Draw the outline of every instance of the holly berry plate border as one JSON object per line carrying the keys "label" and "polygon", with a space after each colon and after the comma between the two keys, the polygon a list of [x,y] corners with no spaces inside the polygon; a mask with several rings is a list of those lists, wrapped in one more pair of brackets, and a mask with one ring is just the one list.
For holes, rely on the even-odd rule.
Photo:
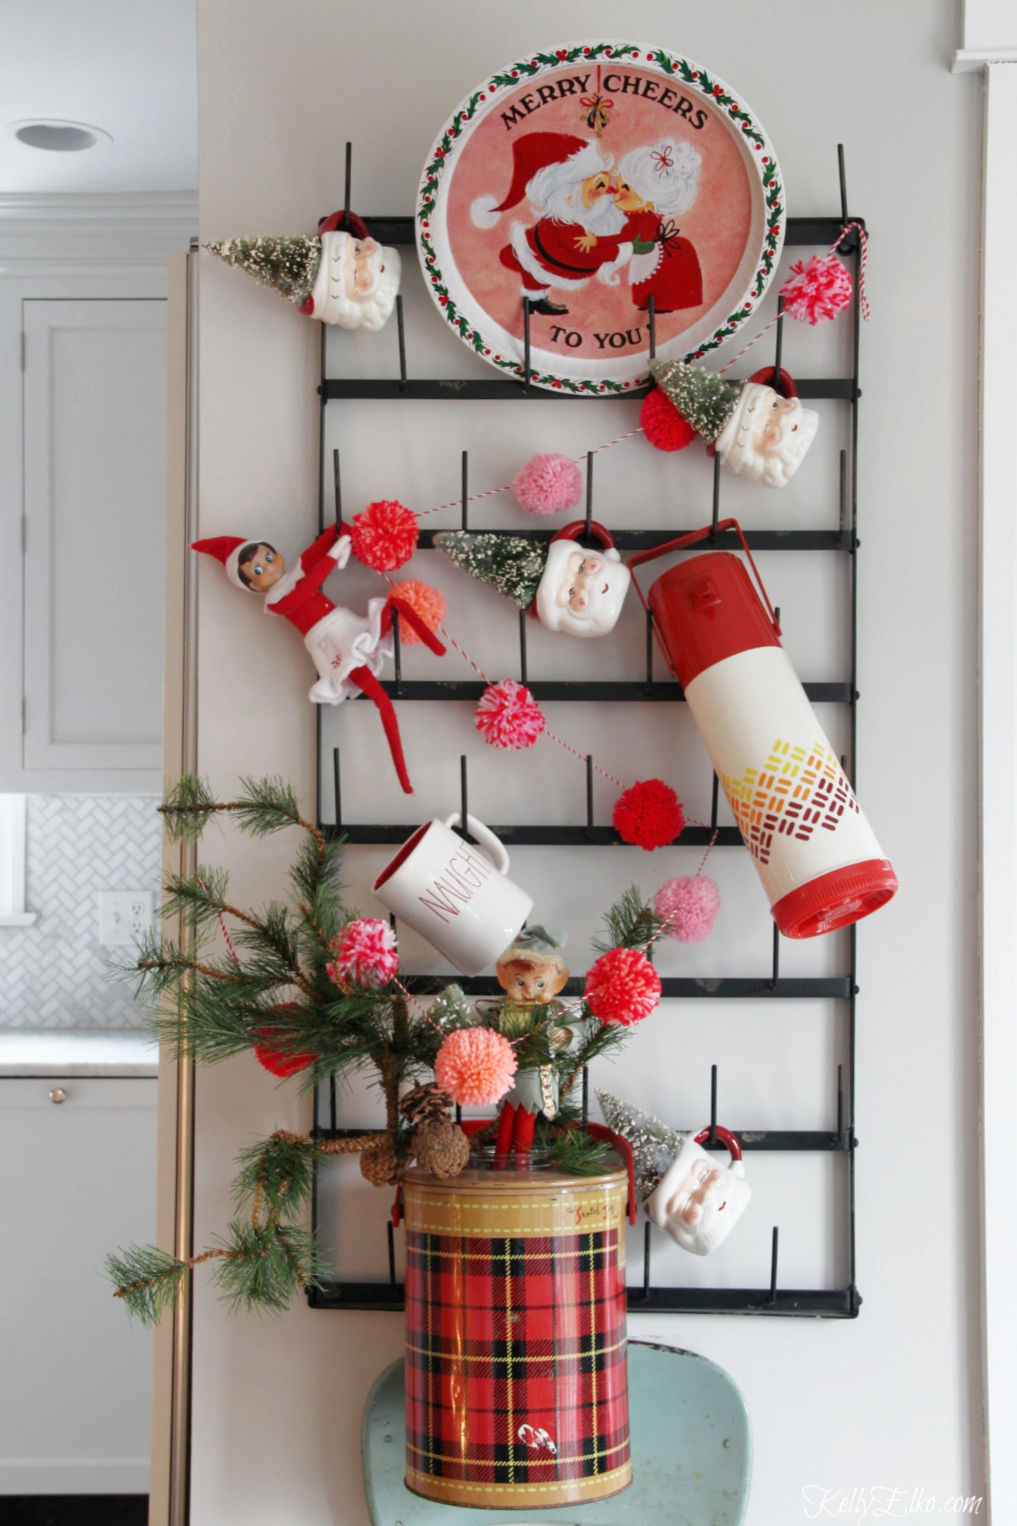
{"label": "holly berry plate border", "polygon": [[[689,351],[680,352],[681,336],[657,347],[658,357],[698,361],[730,339],[758,307],[775,273],[783,245],[787,219],[786,200],[779,164],[769,139],[742,96],[704,66],[662,48],[618,40],[583,41],[534,53],[491,73],[487,81],[460,102],[436,138],[425,160],[415,204],[416,241],[425,286],[444,320],[476,355],[509,376],[524,380],[523,341],[509,334],[472,299],[454,265],[444,215],[450,179],[448,172],[475,125],[526,82],[573,63],[638,62],[640,69],[680,83],[691,98],[702,97],[753,150],[743,161],[755,169],[752,192],[761,198],[763,233],[752,276],[730,312]],[[549,352],[534,344],[531,336],[530,384],[579,396],[610,396],[628,393],[646,384],[650,351],[630,353],[612,374],[569,374],[559,368],[543,369]]]}

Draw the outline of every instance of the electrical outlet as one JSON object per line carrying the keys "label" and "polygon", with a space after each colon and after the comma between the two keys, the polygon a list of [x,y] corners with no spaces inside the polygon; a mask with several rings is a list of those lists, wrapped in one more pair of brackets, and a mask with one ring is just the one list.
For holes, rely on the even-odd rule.
{"label": "electrical outlet", "polygon": [[98,892],[99,942],[106,946],[133,946],[151,929],[153,917],[153,892],[145,890],[115,891]]}

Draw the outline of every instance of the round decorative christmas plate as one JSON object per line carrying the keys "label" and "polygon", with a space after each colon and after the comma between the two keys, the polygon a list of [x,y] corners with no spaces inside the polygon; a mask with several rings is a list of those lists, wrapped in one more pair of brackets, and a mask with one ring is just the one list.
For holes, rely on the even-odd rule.
{"label": "round decorative christmas plate", "polygon": [[524,374],[524,309],[529,315],[531,382],[578,395],[615,395],[639,386],[648,376],[651,304],[658,357],[699,359],[733,335],[757,307],[775,271],[785,232],[785,196],[776,157],[760,124],[742,96],[700,65],[659,48],[618,41],[592,41],[536,53],[490,75],[452,114],[427,157],[416,205],[418,248],[428,289],[450,326],[476,353],[511,377]]}

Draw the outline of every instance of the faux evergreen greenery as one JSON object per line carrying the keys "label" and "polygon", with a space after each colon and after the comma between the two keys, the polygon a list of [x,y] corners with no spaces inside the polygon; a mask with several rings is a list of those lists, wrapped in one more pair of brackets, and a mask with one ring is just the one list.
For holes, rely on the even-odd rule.
{"label": "faux evergreen greenery", "polygon": [[[563,1169],[578,1172],[603,1169],[603,1148],[588,1136],[568,1097],[584,1065],[624,1040],[624,1028],[595,1021],[581,996],[527,1007],[499,999],[482,1016],[454,982],[438,992],[410,991],[396,976],[378,984],[357,984],[337,973],[336,950],[356,913],[344,903],[339,884],[341,845],[302,817],[293,791],[280,779],[244,780],[237,798],[218,802],[201,779],[184,775],[161,807],[170,839],[198,840],[213,819],[228,817],[253,838],[295,828],[300,838],[287,878],[286,898],[255,909],[238,903],[224,869],[206,865],[168,879],[162,915],[182,928],[178,940],[150,935],[140,948],[135,968],[140,987],[158,1002],[157,1031],[169,1052],[207,1064],[253,1049],[291,1063],[305,1087],[344,1071],[361,1070],[376,1082],[384,1100],[384,1129],[336,1139],[280,1131],[242,1151],[233,1188],[237,1212],[219,1242],[184,1262],[154,1247],[131,1247],[107,1259],[116,1294],[145,1324],[158,1321],[192,1267],[207,1261],[225,1300],[233,1306],[279,1310],[321,1277],[322,1269],[312,1237],[299,1221],[309,1201],[318,1155],[360,1154],[364,1175],[379,1184],[394,1181],[413,1158],[415,1127],[450,1101],[441,1093],[404,1115],[399,1103],[420,1076],[431,1082],[436,1051],[453,1030],[486,1022],[501,1029],[515,1046],[520,1069],[548,1065],[555,1071],[563,1107],[555,1120],[539,1119],[536,1140]],[[662,925],[634,887],[625,892],[607,914],[608,945],[647,946]]]}
{"label": "faux evergreen greenery", "polygon": [[721,433],[737,402],[737,393],[721,376],[699,367],[676,361],[653,361],[650,368],[653,378],[673,404],[678,412],[703,439],[712,443]]}
{"label": "faux evergreen greenery", "polygon": [[486,532],[450,531],[436,533],[433,543],[474,578],[487,583],[525,609],[533,602],[546,562],[546,548],[526,538],[517,536],[501,536]]}

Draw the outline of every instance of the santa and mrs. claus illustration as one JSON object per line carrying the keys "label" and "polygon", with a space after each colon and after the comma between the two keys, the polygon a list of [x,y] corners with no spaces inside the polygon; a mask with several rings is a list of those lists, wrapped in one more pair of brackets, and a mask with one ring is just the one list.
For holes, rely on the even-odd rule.
{"label": "santa and mrs. claus illustration", "polygon": [[634,148],[616,165],[597,142],[560,132],[534,132],[514,140],[511,183],[506,196],[482,195],[470,204],[473,226],[488,230],[526,199],[536,220],[510,222],[508,242],[500,251],[500,263],[519,277],[521,294],[532,312],[552,316],[568,313],[568,304],[550,298],[552,290],[565,296],[579,293],[593,280],[615,287],[626,272],[636,310],[648,311],[651,296],[658,315],[700,305],[704,299],[698,253],[673,220],[691,209],[698,191],[702,155],[690,144],[672,138]]}

